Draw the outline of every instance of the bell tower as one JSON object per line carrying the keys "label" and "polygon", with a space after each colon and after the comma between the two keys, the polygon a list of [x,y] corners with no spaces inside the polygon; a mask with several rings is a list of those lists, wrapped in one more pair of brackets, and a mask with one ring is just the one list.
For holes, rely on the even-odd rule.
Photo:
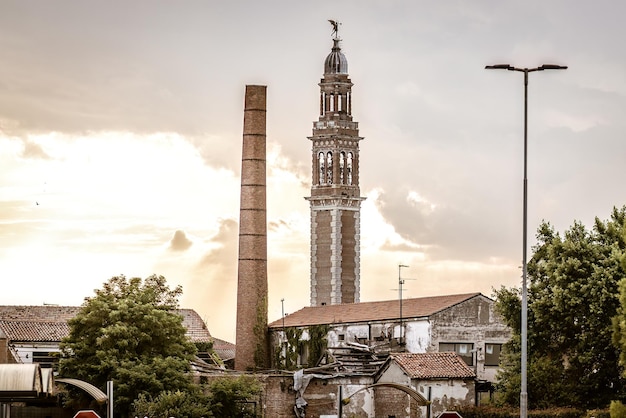
{"label": "bell tower", "polygon": [[362,139],[358,134],[358,123],[352,119],[352,83],[348,75],[348,64],[345,56],[341,51],[338,33],[339,22],[330,20],[333,27],[333,47],[324,64],[324,74],[320,84],[319,120],[313,123],[312,136],[308,138],[312,143],[312,179],[311,196],[306,199],[310,202],[311,230],[311,306],[359,302],[360,284],[360,205],[364,198],[360,196],[359,179],[359,143]]}

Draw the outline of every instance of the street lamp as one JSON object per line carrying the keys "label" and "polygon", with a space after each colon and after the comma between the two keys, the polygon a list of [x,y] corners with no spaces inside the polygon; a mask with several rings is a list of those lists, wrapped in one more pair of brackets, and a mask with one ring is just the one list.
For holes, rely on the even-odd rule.
{"label": "street lamp", "polygon": [[524,72],[524,146],[523,169],[523,231],[522,284],[521,328],[521,377],[520,400],[520,418],[526,418],[528,409],[527,378],[527,120],[528,74],[531,72],[547,70],[564,70],[569,67],[552,64],[546,64],[533,68],[518,68],[507,64],[494,65],[486,66],[485,69],[501,69],[511,71]]}

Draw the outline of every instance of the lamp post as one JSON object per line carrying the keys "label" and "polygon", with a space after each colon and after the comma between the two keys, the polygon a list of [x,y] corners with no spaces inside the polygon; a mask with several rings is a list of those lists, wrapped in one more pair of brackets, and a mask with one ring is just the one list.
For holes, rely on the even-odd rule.
{"label": "lamp post", "polygon": [[528,198],[527,193],[527,136],[528,82],[528,74],[531,72],[547,70],[563,70],[569,68],[565,66],[550,64],[546,64],[533,68],[518,68],[507,64],[494,65],[486,66],[485,69],[501,69],[511,71],[524,72],[524,139],[523,174],[523,227],[522,260],[522,295],[521,318],[521,376],[520,399],[520,418],[526,418],[528,409],[527,378],[527,275],[527,202]]}

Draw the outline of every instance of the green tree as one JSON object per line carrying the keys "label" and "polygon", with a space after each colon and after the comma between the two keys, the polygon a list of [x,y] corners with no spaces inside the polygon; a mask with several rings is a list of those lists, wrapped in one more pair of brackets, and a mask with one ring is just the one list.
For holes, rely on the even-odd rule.
{"label": "green tree", "polygon": [[[602,221],[597,218],[591,232],[579,222],[575,222],[561,237],[547,222],[540,225],[537,235],[538,244],[533,248],[534,253],[528,264],[528,394],[530,407],[564,406],[592,407],[606,407],[612,399],[621,396],[624,385],[618,361],[618,351],[612,343],[612,319],[619,309],[618,284],[625,275],[620,260],[626,246],[622,231],[626,223],[626,206],[621,209],[614,208],[610,220]],[[503,288],[495,292],[499,310],[516,335],[505,347],[499,387],[503,397],[508,403],[519,402],[519,344],[521,304],[518,291]]]}
{"label": "green tree", "polygon": [[196,352],[194,344],[187,338],[182,316],[177,314],[178,298],[182,292],[181,287],[169,288],[164,277],[154,275],[143,280],[139,278],[128,279],[123,276],[113,277],[92,297],[86,299],[79,313],[69,321],[70,333],[61,343],[62,356],[59,363],[60,376],[82,379],[104,389],[107,381],[112,380],[115,386],[115,410],[123,416],[127,416],[132,402],[141,395],[155,397],[165,391],[175,392],[188,390],[192,383],[189,375],[190,363]]}
{"label": "green tree", "polygon": [[208,397],[199,390],[193,392],[187,391],[163,392],[153,399],[144,394],[140,394],[137,400],[133,403],[132,410],[134,416],[143,417],[145,416],[153,418],[186,417],[194,418],[205,417],[212,417],[213,415],[210,410],[210,402]]}
{"label": "green tree", "polygon": [[257,416],[254,411],[260,409],[259,400],[259,396],[262,390],[262,386],[258,380],[252,376],[248,375],[242,375],[236,378],[228,377],[223,377],[215,379],[208,385],[208,389],[211,407],[210,408],[214,416],[221,417],[244,418]]}

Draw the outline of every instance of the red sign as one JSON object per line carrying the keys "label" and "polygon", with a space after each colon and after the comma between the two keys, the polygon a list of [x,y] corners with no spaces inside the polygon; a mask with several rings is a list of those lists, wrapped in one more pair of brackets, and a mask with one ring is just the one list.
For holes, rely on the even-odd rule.
{"label": "red sign", "polygon": [[454,411],[444,411],[437,417],[440,418],[462,418],[460,414],[458,412]]}
{"label": "red sign", "polygon": [[91,410],[81,410],[76,413],[73,418],[101,418],[95,411]]}

